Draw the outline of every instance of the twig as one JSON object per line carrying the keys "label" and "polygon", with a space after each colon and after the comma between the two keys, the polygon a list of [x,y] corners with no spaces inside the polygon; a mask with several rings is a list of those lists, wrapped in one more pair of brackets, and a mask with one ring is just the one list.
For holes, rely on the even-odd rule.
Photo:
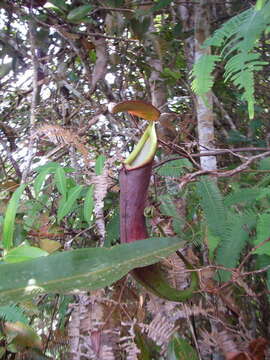
{"label": "twig", "polygon": [[268,238],[262,242],[251,249],[248,253],[244,258],[238,268],[240,272],[244,265],[250,257],[251,256],[252,256],[254,251],[263,246],[265,243],[270,242],[270,238]]}
{"label": "twig", "polygon": [[161,166],[168,162],[184,158],[190,159],[205,156],[217,155],[230,154],[237,156],[235,153],[242,152],[249,152],[270,151],[269,147],[264,148],[258,147],[253,147],[247,148],[249,147],[230,149],[216,149],[213,151],[204,152],[192,154],[188,153],[187,152],[184,148],[174,144],[168,144],[165,142],[161,140],[159,140],[159,142],[168,147],[172,149],[178,154],[181,155],[168,159],[164,160],[153,166],[155,167],[152,168],[156,168]]}
{"label": "twig", "polygon": [[231,129],[235,130],[237,129],[234,123],[233,123],[232,119],[228,113],[225,109],[223,105],[214,93],[212,92],[213,99],[216,106],[220,109],[221,113],[228,122],[231,128]]}
{"label": "twig", "polygon": [[49,329],[49,333],[47,339],[44,349],[44,356],[46,352],[52,335],[53,329],[53,324],[57,311],[58,304],[59,300],[59,295],[57,294],[55,298],[55,302],[52,315]]}
{"label": "twig", "polygon": [[270,151],[266,151],[268,152],[251,157],[245,162],[237,167],[235,169],[226,171],[210,170],[200,170],[193,173],[187,174],[183,176],[179,185],[179,188],[182,189],[187,183],[195,181],[196,177],[206,175],[210,175],[210,176],[219,178],[224,177],[230,177],[235,175],[241,172],[246,169],[255,161],[259,159],[261,159],[265,157],[270,156]]}

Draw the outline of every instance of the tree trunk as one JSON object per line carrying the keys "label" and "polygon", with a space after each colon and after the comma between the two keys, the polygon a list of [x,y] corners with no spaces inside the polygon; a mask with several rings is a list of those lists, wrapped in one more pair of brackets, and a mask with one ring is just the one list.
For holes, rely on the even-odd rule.
{"label": "tree trunk", "polygon": [[[196,107],[198,127],[199,148],[201,152],[210,151],[214,149],[214,126],[213,103],[212,93],[210,91],[206,96],[206,101],[199,96],[196,96]],[[209,35],[210,25],[210,16],[209,1],[205,0],[201,0],[195,7],[195,18],[194,22],[195,36],[195,47],[194,62],[198,61],[199,58],[205,54],[210,54],[210,48],[201,48],[201,46]],[[200,159],[202,170],[215,170],[217,167],[215,156],[205,156]]]}

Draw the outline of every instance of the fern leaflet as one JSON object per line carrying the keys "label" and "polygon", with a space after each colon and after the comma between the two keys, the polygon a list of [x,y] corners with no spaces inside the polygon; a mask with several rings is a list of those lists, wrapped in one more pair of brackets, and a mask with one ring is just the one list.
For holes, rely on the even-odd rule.
{"label": "fern leaflet", "polygon": [[192,165],[189,160],[185,159],[178,159],[176,160],[172,160],[168,162],[163,165],[157,170],[157,174],[161,176],[173,177],[177,177],[183,174],[186,167],[188,169],[192,168]]}
{"label": "fern leaflet", "polygon": [[223,239],[228,231],[227,213],[223,202],[223,198],[215,182],[210,179],[205,178],[197,184],[197,192],[201,199],[200,204],[204,212],[204,213],[208,227],[212,235]]}
{"label": "fern leaflet", "polygon": [[256,188],[243,188],[233,192],[228,195],[224,198],[224,202],[225,206],[229,206],[241,203],[249,204],[254,202],[255,201],[264,197],[270,193],[270,190],[266,188],[260,188],[254,187]]}
{"label": "fern leaflet", "polygon": [[[269,225],[270,219],[270,213],[264,213],[259,215],[259,217],[256,230],[257,236],[254,242],[254,245],[258,245],[269,238],[270,238],[270,229]],[[262,255],[263,254],[270,255],[270,242],[267,242],[256,250],[255,253]]]}
{"label": "fern leaflet", "polygon": [[0,306],[0,319],[11,322],[16,322],[18,321],[23,323],[28,324],[29,322],[22,309],[19,307],[15,305],[8,305],[4,306]]}
{"label": "fern leaflet", "polygon": [[[232,212],[228,214],[229,231],[226,238],[221,242],[217,250],[216,262],[220,265],[222,265],[228,268],[232,268],[236,267],[240,258],[242,252],[249,238],[249,232],[251,228],[255,226],[257,217],[256,213],[252,211],[249,211],[243,214],[236,214]],[[221,271],[220,273],[220,277],[222,281],[228,281],[231,275],[229,272]]]}
{"label": "fern leaflet", "polygon": [[213,46],[221,48],[220,56],[214,55],[205,55],[198,60],[194,65],[192,73],[193,77],[192,88],[194,92],[203,97],[210,90],[213,85],[213,77],[211,74],[214,69],[216,60],[226,61],[225,68],[225,81],[231,80],[236,87],[243,92],[243,100],[247,101],[249,116],[252,120],[254,116],[254,106],[255,102],[254,93],[254,72],[259,70],[267,63],[260,60],[260,54],[254,50],[257,45],[257,41],[268,28],[270,23],[270,1],[267,1],[262,7],[258,6],[247,10],[231,19],[227,22],[219,29],[214,32],[213,36],[206,40],[203,47]]}
{"label": "fern leaflet", "polygon": [[214,81],[213,76],[210,74],[214,71],[215,64],[220,58],[219,56],[215,55],[202,55],[194,65],[193,70],[192,68],[191,76],[193,79],[191,86],[193,91],[197,94],[202,97],[212,88]]}

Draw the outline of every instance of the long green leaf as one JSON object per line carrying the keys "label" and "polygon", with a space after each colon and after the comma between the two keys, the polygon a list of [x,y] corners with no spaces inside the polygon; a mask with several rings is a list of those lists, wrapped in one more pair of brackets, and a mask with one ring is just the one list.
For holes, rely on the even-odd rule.
{"label": "long green leaf", "polygon": [[55,173],[55,178],[56,186],[58,190],[63,196],[65,198],[66,198],[67,192],[67,181],[64,169],[62,167],[58,167]]}
{"label": "long green leaf", "polygon": [[66,201],[61,202],[61,206],[59,206],[57,214],[57,220],[59,223],[62,219],[64,217],[70,213],[74,204],[80,195],[81,191],[83,187],[82,185],[78,185],[74,187],[69,191],[68,197]]}
{"label": "long green leaf", "polygon": [[131,270],[135,268],[149,265],[159,261],[183,245],[183,243],[177,238],[152,238],[131,243],[118,245],[111,248],[85,248],[67,252],[59,253],[25,262],[10,264],[0,264],[0,304],[4,305],[14,301],[18,302],[23,299],[30,298],[36,295],[46,293],[66,293],[72,291],[75,293],[84,290],[95,290],[109,285],[121,278]]}
{"label": "long green leaf", "polygon": [[87,191],[85,198],[83,211],[85,220],[89,225],[91,224],[91,220],[94,207],[94,185],[91,185]]}
{"label": "long green leaf", "polygon": [[45,181],[46,177],[54,171],[54,168],[52,167],[46,167],[39,173],[35,179],[34,184],[34,190],[36,198],[39,196],[41,189]]}
{"label": "long green leaf", "polygon": [[95,163],[95,169],[96,175],[102,175],[105,162],[106,158],[105,156],[101,154],[101,155],[98,156]]}
{"label": "long green leaf", "polygon": [[13,194],[9,203],[6,211],[5,216],[3,227],[3,245],[4,249],[8,249],[7,250],[11,248],[13,243],[13,237],[15,225],[15,219],[18,206],[20,198],[26,186],[26,184],[21,184],[16,190]]}

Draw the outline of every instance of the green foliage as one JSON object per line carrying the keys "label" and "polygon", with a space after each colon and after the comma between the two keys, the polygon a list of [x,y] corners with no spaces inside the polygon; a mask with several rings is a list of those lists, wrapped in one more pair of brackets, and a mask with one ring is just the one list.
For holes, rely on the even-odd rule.
{"label": "green foliage", "polygon": [[168,346],[167,357],[168,360],[179,360],[177,359],[186,360],[199,360],[196,350],[191,346],[187,340],[176,335],[171,339]]}
{"label": "green foliage", "polygon": [[27,324],[29,323],[29,321],[25,315],[24,312],[19,306],[10,304],[11,305],[0,306],[0,319],[4,321],[15,322],[19,321],[20,322]]}
{"label": "green foliage", "polygon": [[63,196],[63,198],[66,198],[67,194],[67,181],[65,172],[63,168],[62,167],[58,167],[56,170],[55,175],[55,183],[58,190]]}
{"label": "green foliage", "polygon": [[[266,213],[259,214],[258,219],[256,230],[256,237],[254,241],[254,245],[257,246],[263,242],[264,241],[270,238],[270,228],[269,223],[270,225],[270,213],[266,211]],[[266,255],[270,255],[270,242],[268,242],[258,248],[258,249],[254,252],[261,255],[265,254]]]}
{"label": "green foliage", "polygon": [[7,304],[15,299],[18,301],[38,295],[46,293],[66,293],[71,291],[86,290],[93,290],[105,287],[113,283],[135,268],[149,265],[157,262],[162,258],[167,256],[182,245],[178,238],[152,238],[131,243],[118,245],[111,248],[85,248],[61,253],[57,253],[29,261],[11,264],[0,264],[0,270],[1,274],[0,283],[0,304]]}
{"label": "green foliage", "polygon": [[[247,243],[249,239],[249,233],[251,229],[255,226],[257,214],[251,211],[246,212],[241,214],[229,213],[228,222],[229,230],[225,237],[221,241],[217,250],[216,260],[218,264],[223,265],[229,268],[233,268],[237,266],[239,260],[243,250]],[[226,281],[230,279],[231,275],[230,272],[220,271],[220,277],[222,281]]]}
{"label": "green foliage", "polygon": [[194,65],[191,73],[191,77],[193,78],[191,86],[192,86],[192,90],[197,94],[203,97],[212,87],[214,82],[213,76],[211,75],[215,67],[215,62],[219,61],[220,57],[215,55],[202,55]]}
{"label": "green foliage", "polygon": [[[216,262],[220,265],[230,268],[236,267],[244,248],[248,243],[250,231],[256,226],[257,214],[252,209],[246,210],[238,213],[225,206],[223,198],[215,182],[208,179],[204,179],[197,184],[197,192],[201,197],[200,201],[204,214],[206,223],[210,232],[208,239],[208,244],[210,252],[210,256],[214,257],[214,251],[217,246]],[[227,206],[229,206],[234,203],[243,201],[243,193],[240,191],[230,194],[227,200]],[[230,272],[220,271],[220,277],[222,281],[228,281],[231,275]],[[255,188],[254,195],[250,190],[248,195],[257,197],[258,195]]]}
{"label": "green foliage", "polygon": [[[204,44],[205,47],[212,46],[221,48],[220,60],[225,61],[225,73],[224,75],[225,81],[231,80],[238,89],[243,91],[242,99],[248,102],[248,109],[250,118],[254,118],[254,105],[255,101],[254,94],[254,72],[260,70],[264,64],[268,64],[264,61],[260,60],[260,54],[254,49],[257,45],[257,41],[262,35],[270,23],[270,3],[268,0],[263,7],[259,9],[255,7],[247,10],[235,16],[220,27]],[[215,62],[220,59],[215,55],[204,55],[195,63],[192,74],[194,78],[192,86],[193,90],[199,95],[203,96],[212,87],[214,79],[211,75]]]}
{"label": "green foliage", "polygon": [[23,245],[14,248],[7,252],[3,259],[6,263],[14,263],[31,260],[31,259],[38,258],[42,256],[47,256],[48,254],[49,253],[37,247],[33,247],[28,245]]}
{"label": "green foliage", "polygon": [[3,235],[2,239],[3,247],[7,250],[11,248],[13,244],[13,237],[15,226],[15,219],[17,210],[19,203],[19,201],[26,186],[25,184],[21,184],[16,190],[13,194],[11,199],[9,202],[5,215],[3,226]]}
{"label": "green foliage", "polygon": [[229,206],[241,203],[246,205],[253,204],[256,200],[266,196],[267,194],[269,195],[270,194],[270,190],[268,188],[255,187],[251,188],[242,188],[236,191],[231,192],[231,193],[224,198],[224,205]]}
{"label": "green foliage", "polygon": [[91,185],[88,189],[86,194],[84,203],[83,212],[85,221],[90,225],[91,225],[92,221],[92,216],[94,208],[94,185]]}
{"label": "green foliage", "polygon": [[221,193],[217,185],[212,179],[205,178],[200,181],[197,185],[196,191],[200,198],[200,204],[203,210],[205,217],[207,225],[212,234],[222,239],[226,238],[229,230],[228,226],[227,213],[223,202],[223,198]]}
{"label": "green foliage", "polygon": [[175,232],[176,233],[180,235],[182,232],[183,228],[185,224],[185,220],[181,217],[173,201],[173,198],[169,195],[164,195],[159,198],[161,202],[160,209],[161,213],[166,216],[172,217],[173,219],[173,228]]}
{"label": "green foliage", "polygon": [[119,240],[120,234],[119,235],[120,223],[119,208],[116,208],[114,212],[107,224],[106,227],[106,236],[104,245],[105,247],[109,247],[113,245],[112,244],[118,240]]}
{"label": "green foliage", "polygon": [[73,187],[68,191],[67,200],[63,197],[59,203],[59,206],[57,212],[57,219],[58,223],[67,215],[73,210],[74,206],[76,206],[76,201],[79,197],[83,188],[83,186],[81,185],[76,185]]}
{"label": "green foliage", "polygon": [[192,167],[192,165],[189,160],[185,159],[179,159],[175,160],[172,160],[167,162],[160,167],[158,168],[157,173],[158,175],[163,176],[174,177],[178,177],[184,173],[185,171],[185,169],[191,169]]}
{"label": "green foliage", "polygon": [[68,11],[69,8],[68,5],[67,5],[65,0],[50,0],[49,2],[53,4],[56,7],[64,12]]}
{"label": "green foliage", "polygon": [[83,21],[84,19],[92,9],[94,7],[91,5],[82,5],[73,9],[68,13],[67,17],[68,21],[77,23]]}
{"label": "green foliage", "polygon": [[106,158],[105,156],[101,154],[97,157],[95,165],[95,169],[96,175],[102,175],[105,162]]}

